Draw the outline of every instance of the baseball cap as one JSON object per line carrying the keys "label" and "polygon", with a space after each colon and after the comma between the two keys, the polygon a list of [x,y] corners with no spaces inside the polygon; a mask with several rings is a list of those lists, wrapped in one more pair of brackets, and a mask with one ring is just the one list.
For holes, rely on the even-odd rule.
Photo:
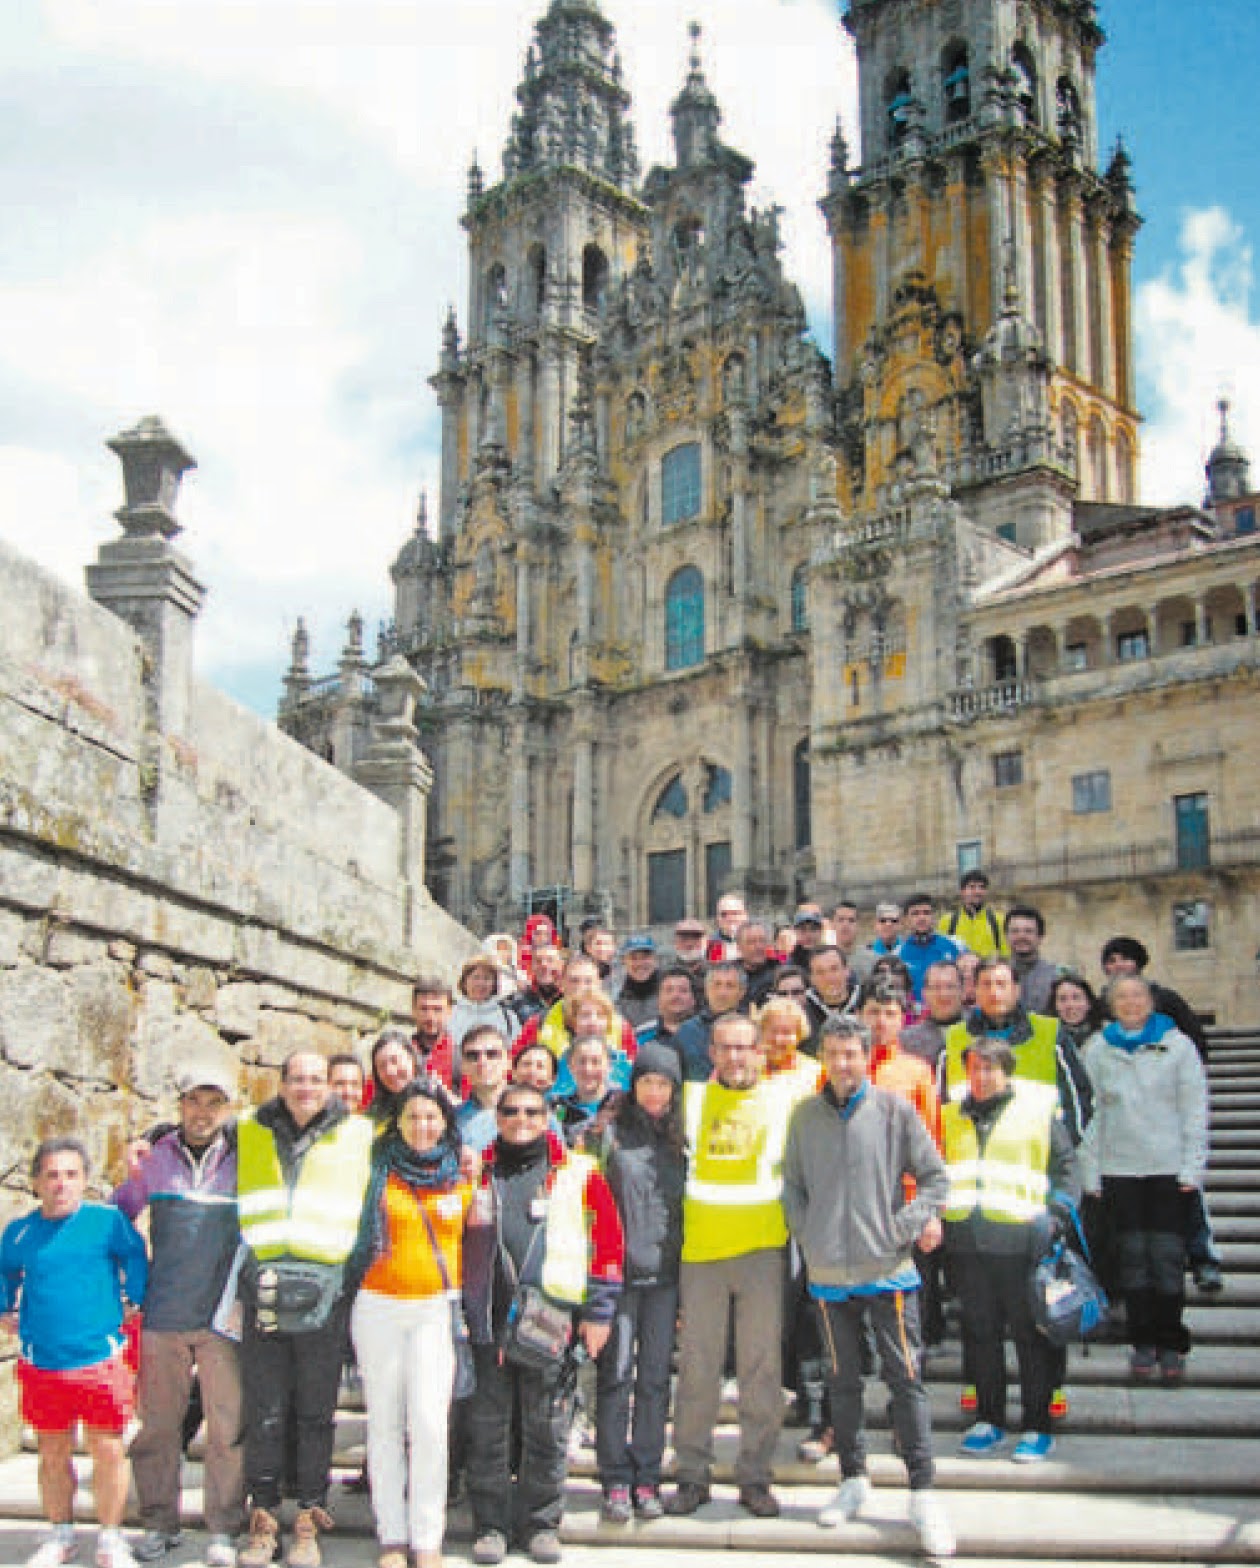
{"label": "baseball cap", "polygon": [[205,1063],[187,1068],[179,1074],[177,1081],[177,1091],[180,1097],[193,1092],[200,1088],[209,1088],[217,1090],[230,1100],[236,1093],[235,1074],[217,1063]]}
{"label": "baseball cap", "polygon": [[637,932],[628,937],[624,944],[622,951],[626,954],[637,952],[656,952],[656,942],[649,932]]}

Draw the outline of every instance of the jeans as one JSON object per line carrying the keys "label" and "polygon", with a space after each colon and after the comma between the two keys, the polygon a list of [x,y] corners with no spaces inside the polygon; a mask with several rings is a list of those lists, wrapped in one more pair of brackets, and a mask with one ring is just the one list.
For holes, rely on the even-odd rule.
{"label": "jeans", "polygon": [[619,1297],[610,1337],[597,1363],[596,1422],[598,1467],[602,1486],[659,1487],[669,1405],[671,1365],[679,1296],[677,1283],[625,1287]]}

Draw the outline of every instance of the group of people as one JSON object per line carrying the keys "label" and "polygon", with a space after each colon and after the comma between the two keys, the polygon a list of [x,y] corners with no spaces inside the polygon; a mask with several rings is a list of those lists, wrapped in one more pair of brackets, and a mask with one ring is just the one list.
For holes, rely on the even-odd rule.
{"label": "group of people", "polygon": [[[963,1345],[963,1453],[1036,1465],[1054,1449],[1053,1421],[1066,1413],[1066,1355],[1036,1330],[1027,1286],[1035,1261],[1083,1215],[1099,1269],[1122,1309],[1134,1379],[1179,1384],[1186,1364],[1185,1269],[1207,1290],[1222,1284],[1202,1197],[1208,1128],[1202,1030],[1181,997],[1144,979],[1146,948],[1122,935],[1103,947],[1104,993],[1041,956],[1046,923],[1030,905],[994,912],[982,872],[972,874],[951,911],[922,894],[877,908],[873,940],[860,945],[857,907],[803,904],[778,932],[724,894],[712,929],[681,919],[667,953],[645,932],[621,940],[592,920],[566,952],[547,923],[533,920],[522,943],[498,934],[463,965],[454,991],[436,977],[416,982],[411,1030],[384,1029],[365,1060],[297,1050],[282,1063],[276,1096],[246,1109],[222,1063],[190,1067],[179,1080],[176,1116],[132,1145],[127,1178],[106,1203],[87,1202],[88,1153],[75,1138],[46,1139],[31,1165],[36,1208],[0,1236],[0,1309],[19,1334],[21,1412],[39,1436],[41,1497],[51,1527],[30,1568],[55,1568],[74,1557],[72,1433],[81,1422],[94,1460],[99,1568],[158,1561],[180,1544],[180,1474],[195,1378],[204,1417],[207,1568],[320,1568],[342,1372],[355,1360],[366,1406],[367,1472],[383,1568],[440,1568],[448,1499],[463,1490],[472,1512],[474,1562],[493,1566],[517,1548],[539,1563],[557,1563],[575,1404],[585,1397],[607,1521],[693,1514],[709,1503],[715,1433],[729,1373],[737,1390],[739,1504],[756,1518],[779,1514],[771,1471],[790,1389],[811,1429],[801,1453],[838,1456],[841,1484],[817,1517],[829,1529],[855,1517],[868,1499],[862,1377],[878,1363],[910,1489],[910,1522],[929,1556],[951,1555],[954,1534],[934,1491],[933,1439],[922,1366],[956,1297]],[[120,1532],[128,1484],[124,1433],[137,1420],[130,1456],[144,1533],[130,1542]],[[1015,1342],[1021,1411],[1009,1451],[1004,1342]],[[661,1474],[672,1411],[675,1487],[663,1495]]]}

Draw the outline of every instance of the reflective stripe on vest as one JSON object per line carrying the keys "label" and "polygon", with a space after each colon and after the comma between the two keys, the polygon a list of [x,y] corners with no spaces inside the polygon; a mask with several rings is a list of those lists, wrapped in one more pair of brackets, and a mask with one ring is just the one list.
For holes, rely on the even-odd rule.
{"label": "reflective stripe on vest", "polygon": [[587,1178],[598,1167],[595,1159],[579,1154],[570,1154],[555,1171],[548,1200],[541,1281],[542,1290],[551,1299],[572,1306],[581,1306],[587,1298],[590,1252],[584,1199]]}
{"label": "reflective stripe on vest", "polygon": [[985,1219],[1001,1223],[1026,1223],[1044,1211],[1049,1188],[1048,1173],[1052,1122],[1057,1110],[1057,1096],[1040,1084],[1014,1083],[1014,1098],[997,1118],[982,1154],[975,1125],[957,1102],[946,1105],[942,1117],[944,1150],[949,1186],[945,1217],[948,1222],[965,1222],[977,1209]]}
{"label": "reflective stripe on vest", "polygon": [[[1056,1019],[1038,1014],[1028,1014],[1032,1038],[1012,1048],[1016,1063],[1013,1076],[1025,1081],[1035,1082],[1057,1088],[1058,1076],[1057,1043],[1059,1026]],[[963,1054],[974,1038],[963,1021],[951,1026],[945,1037],[946,1098],[958,1102],[968,1094],[968,1085]]]}
{"label": "reflective stripe on vest", "polygon": [[286,1255],[310,1261],[334,1264],[346,1260],[356,1239],[369,1174],[373,1131],[371,1123],[359,1116],[347,1117],[311,1146],[302,1161],[294,1187],[286,1186],[273,1134],[250,1113],[240,1120],[238,1131],[238,1208],[243,1241],[260,1260]]}

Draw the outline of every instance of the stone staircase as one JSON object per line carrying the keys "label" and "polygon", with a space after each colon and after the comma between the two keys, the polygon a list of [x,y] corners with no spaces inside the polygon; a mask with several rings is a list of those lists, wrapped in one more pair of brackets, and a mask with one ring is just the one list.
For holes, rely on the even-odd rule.
{"label": "stone staircase", "polygon": [[[1225,1263],[1226,1288],[1214,1298],[1191,1292],[1190,1322],[1195,1343],[1183,1388],[1137,1387],[1128,1379],[1126,1346],[1074,1349],[1069,1368],[1070,1411],[1053,1458],[1032,1472],[1006,1460],[970,1461],[957,1455],[959,1358],[956,1340],[929,1363],[938,1461],[938,1490],[957,1531],[959,1563],[1075,1563],[1084,1568],[1136,1563],[1260,1563],[1260,1033],[1218,1032],[1213,1039],[1210,1069],[1213,1107],[1209,1202]],[[616,1527],[600,1522],[592,1453],[585,1451],[574,1465],[564,1532],[571,1560],[598,1560],[599,1568],[620,1568],[631,1560],[645,1568],[686,1551],[686,1568],[707,1568],[708,1554],[747,1549],[773,1564],[808,1553],[846,1553],[874,1568],[915,1557],[915,1541],[907,1525],[904,1470],[890,1454],[881,1385],[869,1390],[875,1495],[859,1520],[838,1530],[820,1530],[813,1517],[838,1480],[834,1458],[816,1469],[795,1459],[796,1431],[784,1430],[775,1480],[785,1512],[778,1521],[754,1521],[737,1506],[731,1476],[736,1437],[729,1425],[719,1432],[715,1501],[692,1518]],[[0,1563],[24,1557],[37,1508],[34,1455],[23,1454],[0,1466]],[[368,1499],[338,1487],[333,1493],[340,1526],[329,1562],[374,1562]],[[347,1479],[361,1461],[362,1416],[349,1408],[341,1413],[338,1463]],[[453,1554],[466,1543],[470,1527],[464,1509],[454,1510],[448,1540]],[[190,1518],[200,1516],[195,1472],[187,1496]],[[173,1562],[195,1561],[196,1536]]]}

